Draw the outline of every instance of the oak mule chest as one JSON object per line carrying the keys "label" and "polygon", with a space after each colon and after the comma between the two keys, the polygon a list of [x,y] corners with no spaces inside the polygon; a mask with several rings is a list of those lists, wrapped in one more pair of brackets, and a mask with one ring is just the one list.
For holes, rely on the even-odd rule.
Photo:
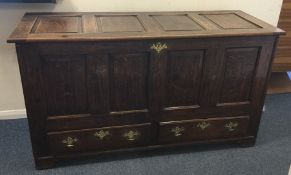
{"label": "oak mule chest", "polygon": [[110,152],[153,149],[174,146],[206,143],[235,142],[245,145],[254,145],[257,134],[266,90],[266,86],[278,37],[283,31],[240,11],[206,11],[202,12],[155,12],[133,13],[27,13],[7,41],[16,44],[18,58],[36,167],[40,169],[52,167],[57,160]]}

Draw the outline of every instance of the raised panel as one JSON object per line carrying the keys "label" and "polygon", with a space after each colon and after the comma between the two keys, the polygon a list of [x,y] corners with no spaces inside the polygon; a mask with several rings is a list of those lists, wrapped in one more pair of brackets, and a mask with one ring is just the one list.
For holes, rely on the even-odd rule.
{"label": "raised panel", "polygon": [[79,16],[42,16],[40,17],[39,17],[33,27],[32,32],[33,33],[77,33],[81,32],[81,17]]}
{"label": "raised panel", "polygon": [[72,114],[83,113],[87,111],[87,100],[86,77],[86,71],[85,60],[84,56],[79,55],[48,55],[46,56],[42,56],[43,62],[43,76],[45,80],[45,86],[47,97],[47,105],[48,115],[55,115]]}
{"label": "raised panel", "polygon": [[96,18],[98,27],[101,32],[140,32],[144,31],[143,25],[141,23],[137,17],[138,16],[132,15],[128,15],[124,16],[97,16]]}
{"label": "raised panel", "polygon": [[111,59],[110,68],[110,111],[125,111],[143,109],[147,108],[148,104],[148,97],[147,93],[148,81],[148,69],[149,55],[146,53],[134,53],[130,54],[118,54],[112,55]]}
{"label": "raised panel", "polygon": [[202,30],[201,26],[192,19],[187,15],[152,15],[153,18],[157,21],[164,31],[191,31]]}
{"label": "raised panel", "polygon": [[259,53],[259,48],[230,48],[225,50],[225,63],[223,79],[222,84],[222,88],[219,101],[221,103],[239,102],[250,101],[250,95],[252,82],[256,68],[256,64]]}
{"label": "raised panel", "polygon": [[200,83],[202,70],[202,66],[204,54],[204,50],[193,50],[191,51],[172,51],[168,52],[167,67],[167,78],[166,85],[165,106],[169,107],[178,106],[182,106],[193,105],[198,104],[199,91],[200,87]]}
{"label": "raised panel", "polygon": [[[163,38],[196,38],[207,37],[250,36],[270,35],[271,36],[284,34],[283,31],[251,16],[241,11],[226,11],[192,12],[116,12],[112,13],[106,12],[88,12],[82,13],[78,12],[74,13],[71,12],[67,13],[26,13],[17,27],[7,40],[7,42],[50,42],[54,40],[61,42],[84,41],[99,41],[110,40],[112,41]],[[54,35],[43,35],[47,33],[57,33]],[[37,27],[39,21],[41,26]]]}
{"label": "raised panel", "polygon": [[88,91],[89,97],[88,95],[90,113],[97,114],[103,114],[107,115],[109,112],[109,58],[107,54],[99,54],[97,55],[88,55],[87,58],[87,67],[88,71],[87,76],[87,85]]}
{"label": "raised panel", "polygon": [[234,13],[223,13],[221,14],[203,14],[204,17],[211,21],[218,26],[223,29],[252,29],[259,28],[261,27],[245,19]]}
{"label": "raised panel", "polygon": [[[171,12],[95,13],[27,13],[8,41],[16,43],[17,52],[22,79],[32,144],[37,168],[46,168],[61,159],[104,153],[149,149],[206,143],[237,142],[250,145],[255,142],[263,105],[267,81],[275,45],[279,35],[283,32],[239,11],[225,11],[221,12]],[[227,22],[217,25],[201,15],[202,14],[236,14],[244,20],[264,27],[262,28],[243,28],[223,29],[231,26]],[[48,25],[57,25],[56,29],[40,24],[40,28],[33,28],[34,22],[46,16],[57,17],[65,17],[65,21],[78,16],[79,28],[68,27],[66,21],[63,28],[57,21]],[[179,16],[165,26],[166,30],[151,16]],[[107,33],[102,28],[100,17],[116,17],[114,23],[109,22]],[[103,137],[101,130],[110,132],[113,136],[104,138],[103,142],[98,138]],[[193,30],[192,21],[197,22],[203,29]],[[224,19],[233,21],[238,19],[233,17]],[[143,24],[145,32],[138,32]],[[128,24],[139,19],[132,26]],[[130,21],[121,20],[128,17]],[[34,34],[35,30],[42,34]],[[78,143],[72,146],[72,141]],[[183,135],[178,133],[183,130]]]}

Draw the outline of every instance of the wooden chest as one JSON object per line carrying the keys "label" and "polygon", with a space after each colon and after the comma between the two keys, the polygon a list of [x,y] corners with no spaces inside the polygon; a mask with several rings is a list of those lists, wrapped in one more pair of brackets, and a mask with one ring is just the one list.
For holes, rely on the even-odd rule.
{"label": "wooden chest", "polygon": [[214,11],[210,12],[165,12],[129,13],[27,13],[7,41],[16,44],[28,118],[33,151],[37,168],[50,168],[56,160],[110,152],[141,150],[204,143],[235,142],[245,145],[254,145],[257,134],[266,90],[266,86],[278,37],[283,31],[263,22],[240,11]]}

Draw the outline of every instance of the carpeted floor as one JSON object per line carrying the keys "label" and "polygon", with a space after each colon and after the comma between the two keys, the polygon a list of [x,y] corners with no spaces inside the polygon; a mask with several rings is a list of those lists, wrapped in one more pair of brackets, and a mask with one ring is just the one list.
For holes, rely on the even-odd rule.
{"label": "carpeted floor", "polygon": [[34,174],[41,175],[47,174],[60,175],[156,175],[247,175],[287,175],[291,160],[291,94],[268,96],[266,100],[266,112],[264,113],[260,128],[257,142],[255,147],[241,148],[233,145],[203,146],[181,149],[165,150],[115,155],[98,157],[88,160],[81,160],[68,163],[63,163],[55,169],[37,171],[34,168],[28,131],[27,122],[25,119],[5,120],[0,121],[0,175],[30,175]]}

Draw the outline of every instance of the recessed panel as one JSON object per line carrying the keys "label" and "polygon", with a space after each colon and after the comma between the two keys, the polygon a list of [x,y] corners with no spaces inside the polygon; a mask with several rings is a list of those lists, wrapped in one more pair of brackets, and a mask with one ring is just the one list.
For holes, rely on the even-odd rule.
{"label": "recessed panel", "polygon": [[50,55],[41,57],[44,59],[43,66],[44,70],[43,74],[45,81],[45,86],[47,97],[47,109],[48,115],[53,115],[76,114],[83,113],[87,111],[87,96],[86,79],[85,60],[86,60],[83,56],[73,55]]}
{"label": "recessed panel", "polygon": [[112,56],[110,66],[110,111],[124,111],[144,109],[147,108],[147,97],[148,75],[147,77],[148,71],[148,53],[137,53],[135,54],[117,54]]}
{"label": "recessed panel", "polygon": [[227,49],[225,55],[225,59],[224,79],[222,83],[222,90],[220,96],[220,103],[242,102],[250,100],[250,94],[253,77],[255,72],[256,64],[259,52],[259,48],[234,48],[232,49]]}
{"label": "recessed panel", "polygon": [[200,82],[202,70],[202,63],[204,55],[204,50],[198,50],[196,51],[172,51],[168,53],[167,76],[166,91],[165,102],[165,106],[169,107],[180,106],[193,105],[198,104],[198,99],[200,86]]}
{"label": "recessed panel", "polygon": [[99,30],[100,28],[102,32],[140,32],[144,31],[143,25],[142,25],[137,17],[138,16],[131,15],[133,16],[98,16],[96,17],[97,23]]}
{"label": "recessed panel", "polygon": [[157,21],[164,31],[191,31],[202,30],[202,28],[194,21],[188,16],[186,15],[153,15],[152,17]]}
{"label": "recessed panel", "polygon": [[260,27],[249,21],[241,17],[236,14],[232,13],[229,13],[225,14],[203,14],[202,16],[206,17],[208,19],[218,26],[224,29],[249,29],[260,28]]}
{"label": "recessed panel", "polygon": [[35,33],[79,33],[81,30],[81,18],[78,16],[72,16],[68,17],[60,16],[41,16],[43,17],[39,17],[35,24],[35,25],[32,32]]}

